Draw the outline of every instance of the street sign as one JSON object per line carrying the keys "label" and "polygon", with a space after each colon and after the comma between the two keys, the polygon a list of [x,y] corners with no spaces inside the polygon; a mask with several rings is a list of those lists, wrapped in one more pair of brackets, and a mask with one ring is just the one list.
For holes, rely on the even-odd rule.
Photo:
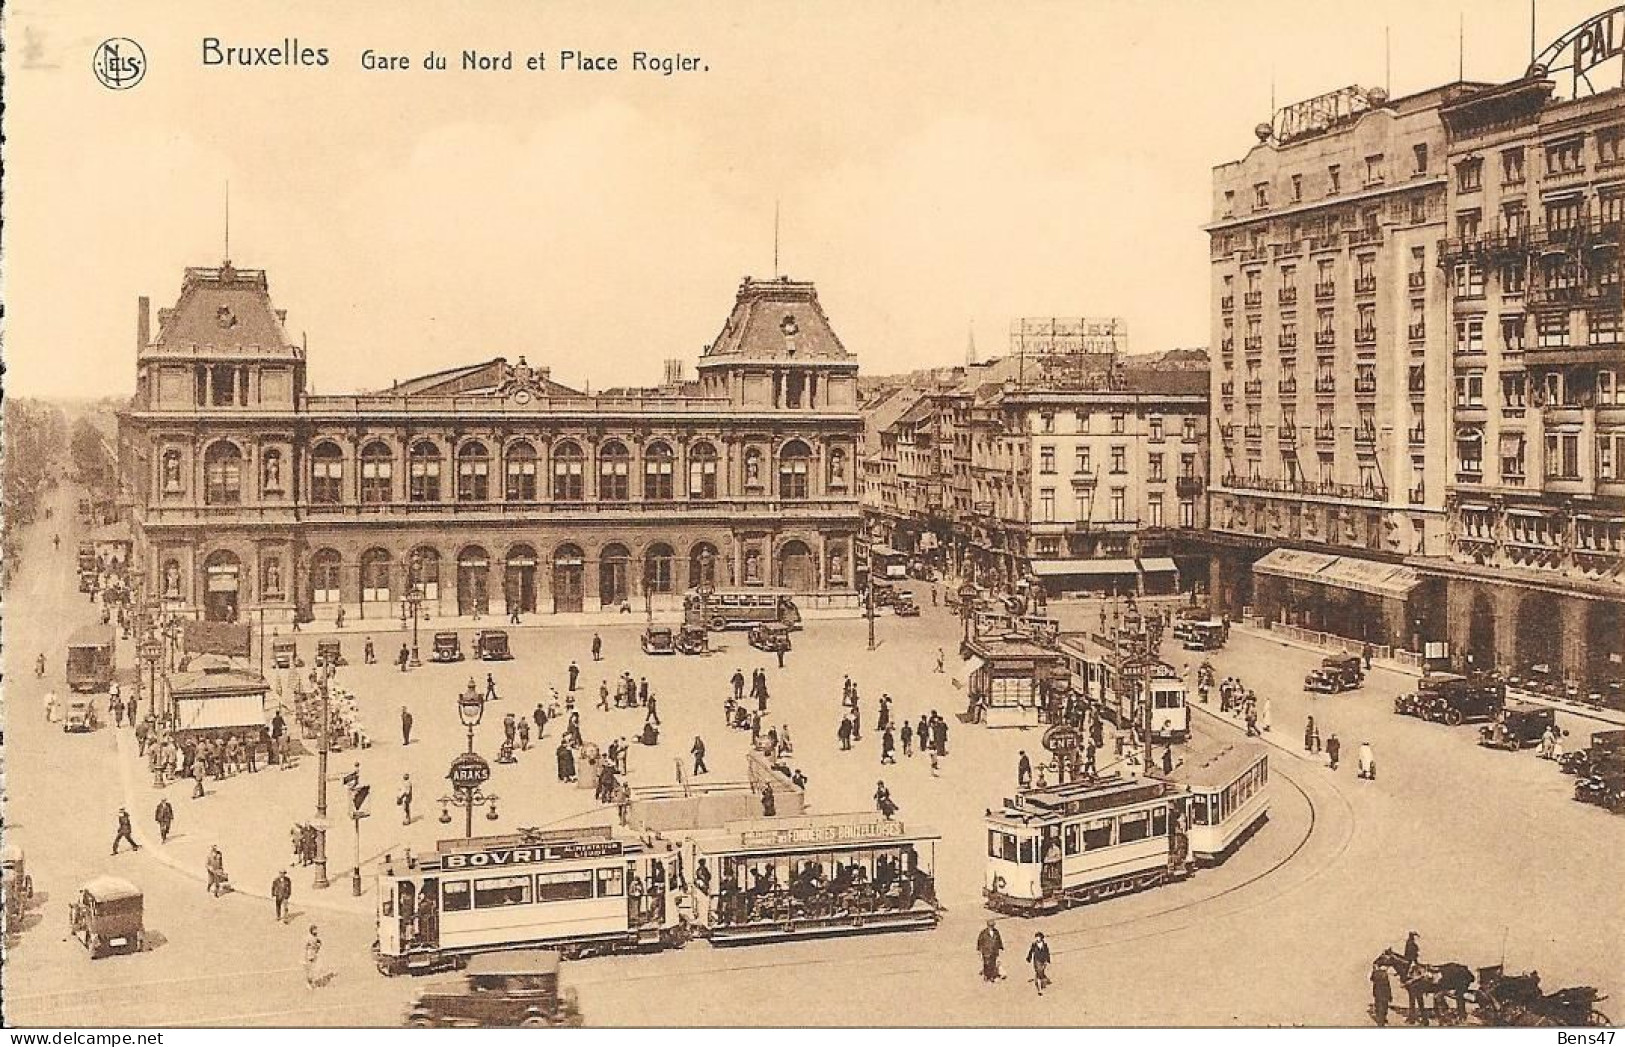
{"label": "street sign", "polygon": [[466,753],[457,757],[452,763],[448,777],[454,786],[470,788],[474,788],[484,784],[491,776],[490,764],[476,753]]}
{"label": "street sign", "polygon": [[1082,746],[1082,732],[1068,724],[1058,724],[1049,728],[1042,737],[1041,744],[1047,751],[1057,754],[1077,752]]}

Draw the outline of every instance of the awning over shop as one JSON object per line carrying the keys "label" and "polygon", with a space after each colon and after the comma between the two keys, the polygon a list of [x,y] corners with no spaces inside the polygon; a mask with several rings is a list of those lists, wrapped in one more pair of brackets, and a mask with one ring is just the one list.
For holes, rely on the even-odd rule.
{"label": "awning over shop", "polygon": [[1136,574],[1138,569],[1133,559],[1077,559],[1073,560],[1031,560],[1031,571],[1040,578],[1089,575]]}
{"label": "awning over shop", "polygon": [[1319,572],[1334,562],[1336,557],[1322,554],[1290,549],[1279,548],[1271,551],[1253,564],[1253,573],[1311,582],[1320,581]]}
{"label": "awning over shop", "polygon": [[1320,574],[1319,579],[1326,584],[1385,597],[1403,599],[1420,583],[1420,578],[1414,569],[1407,566],[1348,557],[1340,557]]}
{"label": "awning over shop", "polygon": [[1147,574],[1164,573],[1177,573],[1177,566],[1171,557],[1143,557],[1138,560],[1139,567],[1142,572]]}

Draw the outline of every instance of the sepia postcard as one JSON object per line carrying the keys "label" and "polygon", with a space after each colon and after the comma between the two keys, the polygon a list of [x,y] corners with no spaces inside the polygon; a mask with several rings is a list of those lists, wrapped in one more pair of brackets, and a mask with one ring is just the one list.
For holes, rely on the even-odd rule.
{"label": "sepia postcard", "polygon": [[158,1044],[169,1031],[269,1028],[942,1029],[1240,1030],[1555,1027],[1567,1044],[1610,1044],[1625,995],[1625,527],[1625,7],[1606,0],[792,0],[162,3],[19,0],[4,6],[3,827],[3,1013],[9,1042]]}

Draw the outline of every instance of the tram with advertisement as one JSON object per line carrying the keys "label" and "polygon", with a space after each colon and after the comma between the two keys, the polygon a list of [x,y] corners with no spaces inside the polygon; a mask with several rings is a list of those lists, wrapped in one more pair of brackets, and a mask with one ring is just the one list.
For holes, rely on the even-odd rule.
{"label": "tram with advertisement", "polygon": [[1268,758],[1260,747],[1230,746],[1192,766],[1182,780],[1147,777],[1113,776],[1024,791],[987,815],[987,863],[984,876],[984,896],[988,909],[1019,915],[1037,915],[1156,886],[1184,877],[1193,864],[1212,864],[1229,855],[1262,824],[1267,815]]}
{"label": "tram with advertisement", "polygon": [[684,625],[704,627],[714,631],[751,628],[760,624],[777,623],[792,629],[801,629],[802,619],[791,590],[761,587],[751,588],[692,590],[684,596]]}
{"label": "tram with advertisement", "polygon": [[1076,633],[1060,635],[1057,645],[1065,659],[1072,689],[1100,710],[1103,717],[1119,729],[1143,723],[1143,711],[1139,704],[1142,694],[1148,691],[1151,704],[1152,741],[1157,742],[1184,742],[1190,738],[1190,713],[1187,688],[1172,666],[1160,661],[1137,662],[1129,656]]}
{"label": "tram with advertisement", "polygon": [[766,819],[731,823],[718,829],[691,832],[684,843],[685,866],[692,882],[704,866],[713,885],[710,893],[694,892],[696,931],[717,946],[890,930],[933,928],[941,918],[935,883],[935,848],[940,837],[870,813]]}

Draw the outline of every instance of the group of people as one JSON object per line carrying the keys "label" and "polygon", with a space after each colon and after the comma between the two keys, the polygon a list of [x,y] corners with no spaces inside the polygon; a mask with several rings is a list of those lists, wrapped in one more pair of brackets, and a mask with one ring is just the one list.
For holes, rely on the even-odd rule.
{"label": "group of people", "polygon": [[[1304,751],[1313,755],[1324,752],[1328,759],[1329,770],[1337,771],[1341,757],[1341,742],[1334,730],[1323,742],[1315,719],[1312,715],[1307,717],[1304,734]],[[1357,752],[1357,777],[1363,780],[1374,780],[1376,775],[1374,753],[1368,741],[1362,741]]]}
{"label": "group of people", "polygon": [[[911,759],[917,750],[929,759],[932,775],[940,772],[940,759],[948,754],[948,724],[936,709],[919,716],[917,724],[906,717],[899,717],[893,710],[893,698],[884,692],[879,699],[874,729],[879,739],[879,763],[895,765],[899,742],[904,756]],[[836,734],[842,751],[850,751],[855,743],[863,739],[862,698],[858,684],[848,675],[843,680],[842,713]]]}
{"label": "group of people", "polygon": [[[984,980],[992,984],[1005,978],[1002,966],[1003,940],[995,920],[989,919],[977,938],[976,947],[981,960],[981,973]],[[1051,949],[1042,931],[1036,932],[1027,952],[1025,961],[1033,967],[1033,982],[1040,996],[1052,984],[1047,972],[1051,962]]]}

